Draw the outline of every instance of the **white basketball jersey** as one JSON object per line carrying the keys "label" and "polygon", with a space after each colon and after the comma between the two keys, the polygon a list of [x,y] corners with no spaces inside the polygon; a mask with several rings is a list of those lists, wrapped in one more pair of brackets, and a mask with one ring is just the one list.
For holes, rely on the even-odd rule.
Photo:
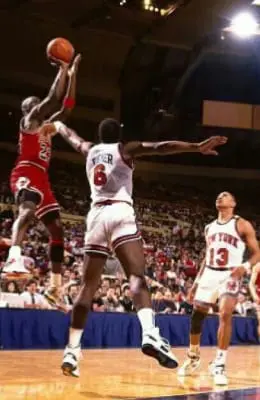
{"label": "white basketball jersey", "polygon": [[108,200],[124,201],[132,204],[133,202],[132,198],[133,184],[132,180],[133,178],[133,169],[122,157],[120,149],[121,144],[117,143],[113,144],[102,144],[104,143],[93,146],[89,152],[86,161],[86,171],[90,186],[91,192],[92,204]]}
{"label": "white basketball jersey", "polygon": [[241,238],[237,230],[236,225],[239,218],[238,216],[234,216],[231,220],[224,224],[220,223],[216,220],[206,226],[205,230],[205,234],[207,246],[206,253],[206,265],[216,269],[225,268],[229,268],[239,266],[243,262],[243,258],[246,247],[244,242]]}

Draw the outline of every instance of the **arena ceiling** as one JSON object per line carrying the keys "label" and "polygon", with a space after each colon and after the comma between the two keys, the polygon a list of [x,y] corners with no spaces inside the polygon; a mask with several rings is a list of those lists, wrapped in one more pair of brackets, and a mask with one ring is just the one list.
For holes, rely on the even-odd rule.
{"label": "arena ceiling", "polygon": [[75,47],[83,56],[78,79],[78,99],[73,122],[77,126],[78,121],[85,124],[86,134],[92,135],[98,121],[107,116],[119,116],[122,103],[122,91],[127,103],[135,103],[135,99],[142,97],[148,86],[148,79],[155,82],[149,90],[156,91],[165,70],[173,78],[164,83],[175,90],[192,61],[203,46],[210,42],[210,51],[220,56],[224,53],[247,57],[250,50],[246,47],[233,43],[223,43],[220,39],[222,28],[226,27],[234,14],[251,6],[252,0],[156,0],[167,5],[169,12],[163,17],[149,11],[141,10],[142,0],[128,0],[125,6],[119,6],[120,0],[0,0],[0,27],[2,55],[0,69],[0,117],[8,116],[7,131],[19,117],[19,105],[23,97],[33,94],[43,96],[47,91],[55,72],[46,59],[45,51],[46,45],[52,38],[62,36],[71,40]]}

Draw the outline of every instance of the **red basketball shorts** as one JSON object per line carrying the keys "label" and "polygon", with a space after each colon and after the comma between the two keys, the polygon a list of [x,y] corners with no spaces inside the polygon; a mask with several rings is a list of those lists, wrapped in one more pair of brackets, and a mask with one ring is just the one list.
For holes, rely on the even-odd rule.
{"label": "red basketball shorts", "polygon": [[39,202],[38,202],[35,215],[39,218],[52,211],[61,210],[54,195],[52,192],[47,171],[43,168],[29,164],[27,165],[17,166],[12,170],[10,178],[10,183],[11,189],[17,201],[19,195],[22,190],[30,191],[39,195]]}

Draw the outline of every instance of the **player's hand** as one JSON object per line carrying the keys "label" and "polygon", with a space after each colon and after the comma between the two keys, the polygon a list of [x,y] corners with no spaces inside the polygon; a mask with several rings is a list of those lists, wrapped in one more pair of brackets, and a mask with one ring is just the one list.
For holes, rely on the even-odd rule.
{"label": "player's hand", "polygon": [[228,137],[220,136],[213,136],[208,139],[200,143],[199,143],[198,147],[200,152],[201,153],[205,155],[218,155],[218,152],[214,149],[218,146],[220,146],[226,144],[228,139],[226,138]]}
{"label": "player's hand", "polygon": [[63,61],[52,56],[50,57],[49,58],[50,63],[52,66],[59,67],[65,69],[69,69],[69,63],[67,63]]}
{"label": "player's hand", "polygon": [[239,280],[247,273],[247,269],[243,266],[242,265],[238,267],[237,267],[232,270],[231,277],[236,279]]}
{"label": "player's hand", "polygon": [[71,67],[68,72],[68,75],[71,76],[73,74],[77,73],[79,64],[82,58],[81,54],[78,54],[74,59]]}

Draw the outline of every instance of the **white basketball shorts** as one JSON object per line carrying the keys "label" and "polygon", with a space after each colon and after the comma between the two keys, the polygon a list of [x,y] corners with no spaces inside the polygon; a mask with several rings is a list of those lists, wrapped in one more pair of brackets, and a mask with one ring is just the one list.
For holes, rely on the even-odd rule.
{"label": "white basketball shorts", "polygon": [[112,250],[114,250],[119,246],[127,242],[141,239],[141,234],[138,229],[136,222],[136,218],[134,210],[130,204],[123,202],[119,202],[109,205],[93,206],[87,216],[86,224],[87,228],[85,239],[85,252],[98,253],[106,255],[110,255]]}
{"label": "white basketball shorts", "polygon": [[240,285],[240,281],[231,277],[231,270],[225,271],[215,270],[205,267],[205,268],[199,281],[197,290],[194,299],[194,303],[199,305],[210,306],[216,303],[218,299],[225,295],[228,295],[233,297],[237,297],[239,293]]}

